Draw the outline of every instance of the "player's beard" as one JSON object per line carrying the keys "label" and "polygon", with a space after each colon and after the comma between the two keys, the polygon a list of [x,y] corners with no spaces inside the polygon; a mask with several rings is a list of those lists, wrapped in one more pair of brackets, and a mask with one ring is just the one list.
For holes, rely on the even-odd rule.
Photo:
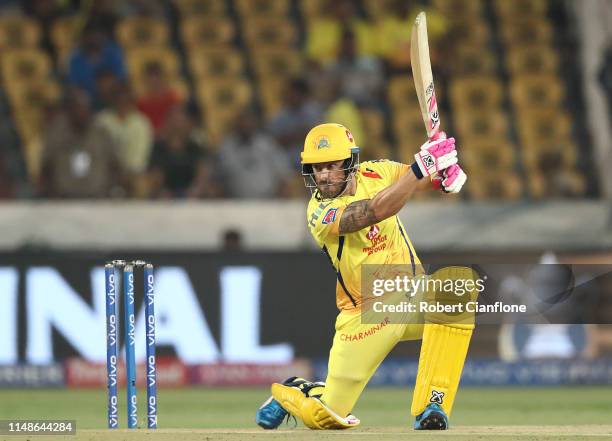
{"label": "player's beard", "polygon": [[317,188],[323,200],[324,199],[331,199],[342,196],[346,191],[350,185],[351,181],[354,177],[353,172],[349,176],[336,182],[331,182],[327,180],[317,183]]}
{"label": "player's beard", "polygon": [[318,188],[321,195],[324,199],[328,199],[336,197],[343,189],[344,182],[340,182],[333,184],[318,184]]}

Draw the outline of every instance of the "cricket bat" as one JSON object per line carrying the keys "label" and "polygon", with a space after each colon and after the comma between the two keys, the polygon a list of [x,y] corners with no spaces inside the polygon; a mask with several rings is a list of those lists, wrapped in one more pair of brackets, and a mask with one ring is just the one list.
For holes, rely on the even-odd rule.
{"label": "cricket bat", "polygon": [[427,28],[426,16],[425,12],[420,12],[417,17],[413,26],[411,36],[411,64],[416,91],[424,123],[427,131],[427,135],[430,140],[436,137],[440,130],[440,122],[431,66],[429,51]]}

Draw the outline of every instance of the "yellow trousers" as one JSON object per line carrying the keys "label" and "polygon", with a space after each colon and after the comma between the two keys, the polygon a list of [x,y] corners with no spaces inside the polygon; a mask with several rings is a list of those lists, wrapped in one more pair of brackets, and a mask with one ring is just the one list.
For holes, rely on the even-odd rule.
{"label": "yellow trousers", "polygon": [[370,378],[384,359],[399,341],[416,340],[422,337],[424,324],[404,324],[388,323],[387,319],[377,324],[363,324],[360,314],[341,312],[337,318],[335,326],[335,334],[329,358],[327,379],[322,399],[329,407],[341,416],[345,416],[350,413]]}

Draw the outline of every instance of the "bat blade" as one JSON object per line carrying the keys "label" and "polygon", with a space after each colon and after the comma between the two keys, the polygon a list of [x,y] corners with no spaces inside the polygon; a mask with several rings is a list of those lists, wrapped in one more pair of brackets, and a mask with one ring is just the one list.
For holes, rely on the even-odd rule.
{"label": "bat blade", "polygon": [[431,66],[428,41],[426,16],[425,12],[420,12],[417,17],[413,26],[411,36],[411,65],[418,99],[423,119],[429,140],[434,138],[440,130],[440,122]]}

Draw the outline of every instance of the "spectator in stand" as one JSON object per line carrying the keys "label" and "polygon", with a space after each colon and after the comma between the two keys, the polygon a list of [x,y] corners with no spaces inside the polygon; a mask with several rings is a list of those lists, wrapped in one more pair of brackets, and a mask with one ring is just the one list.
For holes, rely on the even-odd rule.
{"label": "spectator in stand", "polygon": [[121,81],[126,80],[126,73],[122,51],[113,41],[109,39],[109,32],[100,22],[90,22],[84,29],[81,36],[81,45],[70,54],[68,80],[71,85],[85,90],[93,101],[97,103],[98,99],[96,92],[96,79],[99,74],[106,71],[111,72]]}
{"label": "spectator in stand", "polygon": [[256,114],[249,110],[242,113],[238,118],[234,126],[235,132],[226,137],[221,144],[218,157],[219,169],[226,195],[235,198],[271,198],[287,195],[289,181],[293,175],[293,171],[285,153],[272,137],[259,129],[259,122]]}
{"label": "spectator in stand", "polygon": [[164,76],[162,67],[155,63],[147,65],[144,75],[144,92],[138,99],[138,107],[141,112],[147,116],[157,134],[163,125],[169,112],[173,107],[183,102],[177,91],[171,88]]}
{"label": "spectator in stand", "polygon": [[207,156],[205,147],[199,143],[194,135],[194,123],[193,119],[184,106],[179,105],[172,108],[159,134],[158,139],[154,146],[149,175],[152,196],[163,198],[196,198],[216,196],[218,192],[218,188],[211,178],[211,170],[206,160]]}
{"label": "spectator in stand", "polygon": [[222,237],[222,251],[227,252],[239,252],[243,251],[242,236],[240,231],[236,229],[231,228],[224,231]]}
{"label": "spectator in stand", "polygon": [[96,118],[98,123],[110,133],[118,150],[118,156],[124,170],[133,178],[141,175],[145,172],[149,162],[153,140],[153,134],[151,126],[148,120],[137,108],[130,88],[124,84],[119,84],[114,88],[113,99],[113,106],[99,113]]}
{"label": "spectator in stand", "polygon": [[374,37],[371,25],[357,15],[355,0],[329,0],[326,5],[326,10],[322,17],[318,18],[307,24],[307,32],[306,51],[307,57],[324,65],[335,60],[344,30],[349,29],[355,34],[357,42],[357,52],[361,55],[373,55],[375,50]]}
{"label": "spectator in stand", "polygon": [[122,180],[122,170],[111,134],[103,127],[95,123],[92,117],[90,99],[83,90],[73,89],[68,92],[63,105],[63,111],[53,119],[44,131],[42,166],[39,184],[39,195],[51,198],[101,198],[123,195]]}
{"label": "spectator in stand", "polygon": [[376,106],[381,105],[383,92],[384,74],[379,61],[375,57],[358,55],[355,36],[353,32],[347,29],[343,33],[336,60],[328,68],[331,77],[339,80],[341,85],[341,95],[359,105],[371,105]]}
{"label": "spectator in stand", "polygon": [[323,109],[321,105],[315,101],[309,98],[310,94],[309,88],[307,82],[302,79],[294,79],[289,82],[285,97],[284,105],[270,123],[269,130],[283,148],[284,147],[289,155],[290,160],[296,164],[299,162],[299,153],[302,148],[303,141],[306,135],[311,128],[323,122]]}
{"label": "spectator in stand", "polygon": [[114,95],[116,89],[121,83],[115,74],[109,70],[101,70],[96,76],[96,100],[93,104],[94,109],[97,111],[109,108],[113,106]]}

